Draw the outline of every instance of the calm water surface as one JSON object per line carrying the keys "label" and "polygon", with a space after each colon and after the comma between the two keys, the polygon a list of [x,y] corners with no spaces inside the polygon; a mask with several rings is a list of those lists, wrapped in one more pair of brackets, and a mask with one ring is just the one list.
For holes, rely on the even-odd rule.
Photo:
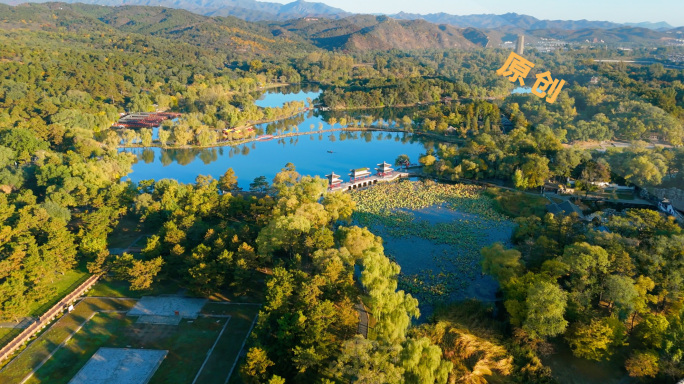
{"label": "calm water surface", "polygon": [[[280,121],[255,126],[260,135],[274,135],[291,132],[295,133],[314,132],[306,135],[254,142],[235,147],[228,146],[203,149],[184,149],[138,148],[125,150],[137,154],[138,160],[128,178],[136,182],[141,180],[171,178],[184,183],[193,183],[198,175],[210,175],[217,179],[229,168],[233,168],[238,178],[238,185],[246,190],[255,177],[264,175],[270,180],[289,162],[294,164],[301,175],[323,176],[333,171],[347,181],[350,168],[373,167],[384,160],[392,164],[398,155],[405,154],[415,163],[431,144],[423,142],[410,134],[398,132],[317,132],[341,126],[332,126],[326,122],[327,118],[314,110]],[[317,98],[321,91],[314,88],[284,87],[263,92],[256,104],[262,107],[277,107],[288,101],[304,101]]]}
{"label": "calm water surface", "polygon": [[238,185],[246,190],[255,178],[264,174],[270,181],[289,161],[294,164],[301,175],[317,175],[322,177],[332,171],[343,176],[344,181],[348,179],[347,174],[351,168],[373,167],[384,160],[392,164],[398,155],[407,154],[413,162],[417,162],[418,156],[426,151],[424,143],[409,134],[384,132],[336,132],[306,135],[262,142],[255,142],[237,147],[220,147],[205,149],[166,149],[156,148],[127,150],[139,156],[138,162],[133,165],[133,172],[127,176],[134,182],[146,179],[156,179],[171,178],[186,183],[194,182],[197,175],[210,175],[217,179],[229,168],[233,168],[238,177]]}

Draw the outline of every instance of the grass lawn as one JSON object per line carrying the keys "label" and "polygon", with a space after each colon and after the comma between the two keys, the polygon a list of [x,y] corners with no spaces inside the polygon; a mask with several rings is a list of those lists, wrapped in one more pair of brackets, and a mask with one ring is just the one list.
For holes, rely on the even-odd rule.
{"label": "grass lawn", "polygon": [[[62,348],[56,352],[50,360],[38,370],[27,383],[39,383],[48,382],[52,384],[68,383],[100,347],[123,348],[127,347],[162,350],[168,350],[167,356],[149,383],[191,383],[206,357],[207,351],[211,348],[227,319],[201,318],[194,320],[184,320],[178,325],[136,324],[137,317],[129,317],[122,313],[98,313]],[[225,377],[221,380],[199,381],[203,383],[222,383]],[[224,364],[218,368],[228,373]]]}
{"label": "grass lawn", "polygon": [[495,200],[495,209],[501,213],[513,218],[518,217],[525,217],[533,215],[543,217],[546,212],[546,206],[550,202],[545,198],[540,196],[536,196],[517,191],[506,190],[492,187],[485,190],[485,194]]}
{"label": "grass lawn", "polygon": [[[255,317],[259,313],[260,306],[254,305],[250,305],[207,303],[201,313],[216,315],[230,315],[231,319],[221,338],[217,344],[202,373],[198,379],[197,383],[224,383],[228,372],[232,366],[235,360],[239,358],[240,350]],[[232,378],[231,382],[242,382],[235,378],[239,376],[237,365],[232,374]]]}
{"label": "grass lawn", "polygon": [[98,311],[109,310],[127,310],[133,307],[135,300],[92,299],[88,299],[80,302],[71,313],[65,315],[61,318],[46,331],[41,334],[24,349],[22,353],[7,363],[5,368],[0,374],[0,383],[18,383],[49,355],[60,344],[66,339],[88,318],[94,313]]}

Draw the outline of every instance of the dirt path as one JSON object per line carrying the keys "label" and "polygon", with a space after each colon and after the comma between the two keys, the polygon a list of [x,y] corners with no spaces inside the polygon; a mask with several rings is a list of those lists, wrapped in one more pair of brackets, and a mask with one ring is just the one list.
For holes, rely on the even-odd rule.
{"label": "dirt path", "polygon": [[368,312],[365,307],[360,300],[355,306],[355,308],[359,314],[359,321],[357,333],[362,335],[366,338],[368,338],[369,320]]}

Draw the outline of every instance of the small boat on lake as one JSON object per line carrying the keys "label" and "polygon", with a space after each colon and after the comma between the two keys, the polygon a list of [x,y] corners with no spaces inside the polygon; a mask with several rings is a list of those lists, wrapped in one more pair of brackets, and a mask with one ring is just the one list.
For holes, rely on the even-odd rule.
{"label": "small boat on lake", "polygon": [[257,141],[267,141],[272,139],[275,137],[272,135],[262,135],[257,138]]}

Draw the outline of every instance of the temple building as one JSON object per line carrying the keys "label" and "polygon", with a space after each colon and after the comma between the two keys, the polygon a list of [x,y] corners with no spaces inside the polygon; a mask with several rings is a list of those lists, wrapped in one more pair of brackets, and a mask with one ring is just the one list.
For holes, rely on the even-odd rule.
{"label": "temple building", "polygon": [[329,182],[329,189],[334,189],[340,187],[342,180],[338,177],[341,175],[338,175],[333,172],[331,174],[327,175],[326,176]]}
{"label": "temple building", "polygon": [[358,169],[354,169],[350,170],[350,177],[352,181],[359,179],[368,177],[371,175],[370,170],[369,168],[360,168]]}
{"label": "temple building", "polygon": [[377,174],[378,176],[382,177],[386,176],[391,175],[394,171],[390,164],[387,163],[383,161],[383,163],[379,164],[377,164],[378,167],[376,168]]}

